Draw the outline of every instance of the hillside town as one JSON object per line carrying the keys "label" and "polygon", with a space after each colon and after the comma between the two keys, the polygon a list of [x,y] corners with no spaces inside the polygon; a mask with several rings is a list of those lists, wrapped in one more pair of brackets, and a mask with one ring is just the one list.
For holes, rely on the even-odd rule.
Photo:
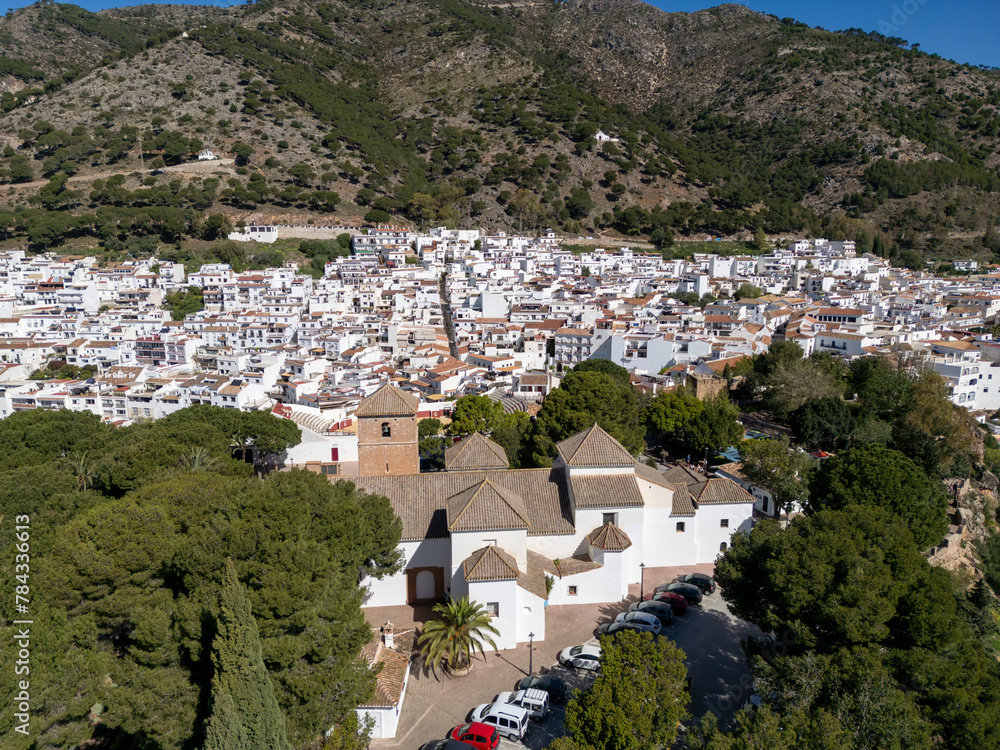
{"label": "hillside town", "polygon": [[[726,368],[784,338],[799,343],[805,355],[821,350],[848,359],[880,352],[896,352],[922,360],[948,380],[953,402],[981,416],[1000,408],[1000,341],[973,331],[992,324],[1000,307],[1000,273],[941,276],[892,267],[885,259],[855,252],[853,241],[798,240],[756,257],[705,254],[674,260],[625,248],[571,253],[551,231],[540,236],[483,235],[474,230],[434,229],[427,233],[381,227],[354,236],[352,255],[327,263],[323,279],[299,273],[296,264],[239,273],[225,264],[207,264],[194,271],[152,258],[103,266],[96,258],[8,251],[0,254],[0,417],[33,408],[86,410],[117,424],[163,416],[196,403],[243,410],[269,410],[296,421],[312,438],[285,459],[292,465],[315,464],[329,474],[356,474],[357,453],[354,415],[360,401],[388,382],[420,397],[420,416],[445,416],[456,397],[480,393],[502,402],[506,410],[532,410],[558,382],[562,372],[586,359],[605,358],[631,371],[635,385],[657,392],[694,381],[699,394],[719,391]],[[162,307],[165,296],[191,287],[203,293],[205,309],[177,321]],[[32,379],[50,363],[89,371],[92,377]],[[754,288],[755,295],[737,299],[741,286]]]}

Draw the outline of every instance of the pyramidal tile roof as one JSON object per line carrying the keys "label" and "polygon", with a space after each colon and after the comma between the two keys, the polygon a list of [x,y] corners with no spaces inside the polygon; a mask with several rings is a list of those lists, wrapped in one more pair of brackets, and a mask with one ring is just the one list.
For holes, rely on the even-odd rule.
{"label": "pyramidal tile roof", "polygon": [[516,580],[521,576],[515,559],[509,554],[494,545],[489,545],[474,552],[463,561],[463,575],[467,582],[483,581]]}
{"label": "pyramidal tile roof", "polygon": [[420,400],[419,396],[401,390],[390,384],[386,384],[361,401],[356,412],[357,417],[382,416],[413,416],[418,412]]}
{"label": "pyramidal tile roof", "polygon": [[573,499],[577,509],[590,509],[620,507],[640,507],[645,504],[634,474],[628,472],[599,475],[570,476],[569,481],[572,489]]}
{"label": "pyramidal tile roof", "polygon": [[608,552],[619,552],[629,548],[632,544],[630,539],[624,531],[612,523],[606,523],[586,536],[591,547]]}
{"label": "pyramidal tile roof", "polygon": [[448,531],[452,532],[494,530],[504,530],[527,529],[530,523],[523,499],[516,493],[485,479],[448,500],[447,511]]}
{"label": "pyramidal tile roof", "polygon": [[475,433],[445,451],[445,466],[447,471],[466,470],[509,469],[509,461],[503,448],[496,443],[480,433]]}
{"label": "pyramidal tile roof", "polygon": [[638,461],[621,444],[595,423],[592,427],[559,443],[556,447],[568,467],[634,467]]}
{"label": "pyramidal tile roof", "polygon": [[719,504],[754,503],[754,497],[736,482],[726,478],[711,478],[702,486],[689,488],[696,497],[698,505]]}

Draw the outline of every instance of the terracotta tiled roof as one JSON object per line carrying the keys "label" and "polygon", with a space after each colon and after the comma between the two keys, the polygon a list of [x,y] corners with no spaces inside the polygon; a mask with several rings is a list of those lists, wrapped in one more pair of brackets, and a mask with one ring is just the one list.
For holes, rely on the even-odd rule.
{"label": "terracotta tiled roof", "polygon": [[590,571],[603,567],[600,563],[596,563],[587,557],[579,556],[559,559],[555,566],[560,578]]}
{"label": "terracotta tiled roof", "polygon": [[729,462],[731,463],[722,464],[715,467],[715,471],[721,471],[725,472],[731,476],[741,480],[748,481],[742,472],[743,465],[742,462]]}
{"label": "terracotta tiled roof", "polygon": [[379,416],[411,416],[417,414],[419,407],[419,396],[401,390],[388,383],[360,402],[356,412],[358,417]]}
{"label": "terracotta tiled roof", "polygon": [[748,357],[742,355],[734,357],[706,362],[705,365],[717,374],[721,374],[724,372],[726,365],[734,366]]}
{"label": "terracotta tiled roof", "polygon": [[448,471],[464,470],[509,469],[508,459],[504,449],[494,442],[480,433],[475,433],[445,451],[445,466]]}
{"label": "terracotta tiled roof", "polygon": [[596,424],[594,426],[559,443],[557,449],[567,465],[571,467],[615,467],[636,466],[636,459],[622,445]]}
{"label": "terracotta tiled roof", "polygon": [[705,476],[683,466],[676,465],[661,474],[666,482],[673,486],[680,485],[687,485],[701,483],[707,481]]}
{"label": "terracotta tiled roof", "polygon": [[575,476],[570,478],[575,504],[578,509],[589,508],[636,507],[644,504],[634,475],[630,473],[622,474]]}
{"label": "terracotta tiled roof", "polygon": [[487,478],[478,484],[448,499],[447,513],[448,519],[448,528],[449,532],[462,531],[526,529],[531,526],[522,498],[512,491],[496,485]]}
{"label": "terracotta tiled roof", "polygon": [[463,575],[467,582],[483,581],[517,580],[521,575],[514,557],[493,545],[489,545],[474,552],[463,561]]}
{"label": "terracotta tiled roof", "polygon": [[557,571],[552,561],[538,553],[528,550],[526,570],[518,577],[518,585],[544,600],[548,598],[545,581],[546,573],[556,575]]}
{"label": "terracotta tiled roof", "polygon": [[548,376],[543,373],[525,373],[520,377],[519,382],[522,385],[540,385],[545,386],[548,382]]}
{"label": "terracotta tiled roof", "polygon": [[656,469],[640,462],[636,464],[635,471],[636,476],[644,480],[660,486],[670,488],[670,485],[664,476]]}
{"label": "terracotta tiled roof", "polygon": [[735,482],[726,478],[717,477],[708,480],[704,485],[691,487],[692,491],[696,490],[695,497],[698,505],[715,504],[754,503],[754,497]]}
{"label": "terracotta tiled roof", "polygon": [[403,522],[402,540],[408,541],[448,537],[447,516],[448,499],[479,484],[486,479],[496,486],[509,490],[522,498],[530,525],[528,535],[554,535],[574,533],[567,488],[563,480],[563,472],[550,469],[529,469],[525,470],[507,470],[444,472],[410,475],[361,477],[351,479],[359,488],[370,493],[388,497],[395,513]]}
{"label": "terracotta tiled roof", "polygon": [[411,653],[415,634],[412,629],[394,634],[394,649],[387,648],[382,640],[379,629],[375,628],[375,639],[362,648],[359,658],[364,659],[371,669],[381,666],[372,698],[360,707],[391,708],[398,706],[406,681]]}
{"label": "terracotta tiled roof", "polygon": [[671,516],[695,516],[697,506],[690,491],[686,485],[681,484],[673,487],[673,496],[671,512]]}
{"label": "terracotta tiled roof", "polygon": [[612,523],[607,523],[596,529],[586,537],[591,547],[608,552],[620,552],[632,546],[631,540],[625,532]]}

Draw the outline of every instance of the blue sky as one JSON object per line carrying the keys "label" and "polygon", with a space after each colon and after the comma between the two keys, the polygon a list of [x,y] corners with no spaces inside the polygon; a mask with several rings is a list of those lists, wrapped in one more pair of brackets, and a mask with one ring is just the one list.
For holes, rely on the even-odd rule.
{"label": "blue sky", "polygon": [[[836,30],[854,27],[898,37],[920,44],[921,49],[958,62],[1000,67],[1000,0],[743,0],[742,4],[755,10],[783,17],[791,17],[810,25]],[[721,3],[702,0],[647,0],[666,11],[693,11],[715,6]],[[138,4],[152,0],[77,0],[77,4],[89,10]],[[196,0],[190,4],[232,5],[231,0]],[[0,9],[7,7],[16,8],[30,3],[0,0]]]}
{"label": "blue sky", "polygon": [[[811,26],[818,26],[832,31],[849,28],[859,28],[905,39],[911,43],[919,43],[921,50],[963,63],[1000,67],[1000,0],[742,0],[741,4],[755,10],[782,17],[792,17]],[[665,11],[693,11],[715,6],[720,3],[694,0],[646,0]]]}

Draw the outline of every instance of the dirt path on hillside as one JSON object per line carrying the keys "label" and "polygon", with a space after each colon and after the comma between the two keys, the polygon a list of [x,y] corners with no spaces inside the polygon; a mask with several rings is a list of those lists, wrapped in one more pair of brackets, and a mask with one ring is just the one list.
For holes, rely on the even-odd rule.
{"label": "dirt path on hillside", "polygon": [[[121,170],[73,175],[67,179],[67,183],[92,182],[98,179],[106,179],[119,174],[144,174],[171,173],[183,175],[202,175],[223,172],[227,174],[235,174],[233,158],[208,161],[200,161],[165,167],[160,169],[131,170],[126,173]],[[5,185],[7,195],[23,189],[29,190],[41,188],[48,184],[50,180],[40,180],[30,182]]]}

